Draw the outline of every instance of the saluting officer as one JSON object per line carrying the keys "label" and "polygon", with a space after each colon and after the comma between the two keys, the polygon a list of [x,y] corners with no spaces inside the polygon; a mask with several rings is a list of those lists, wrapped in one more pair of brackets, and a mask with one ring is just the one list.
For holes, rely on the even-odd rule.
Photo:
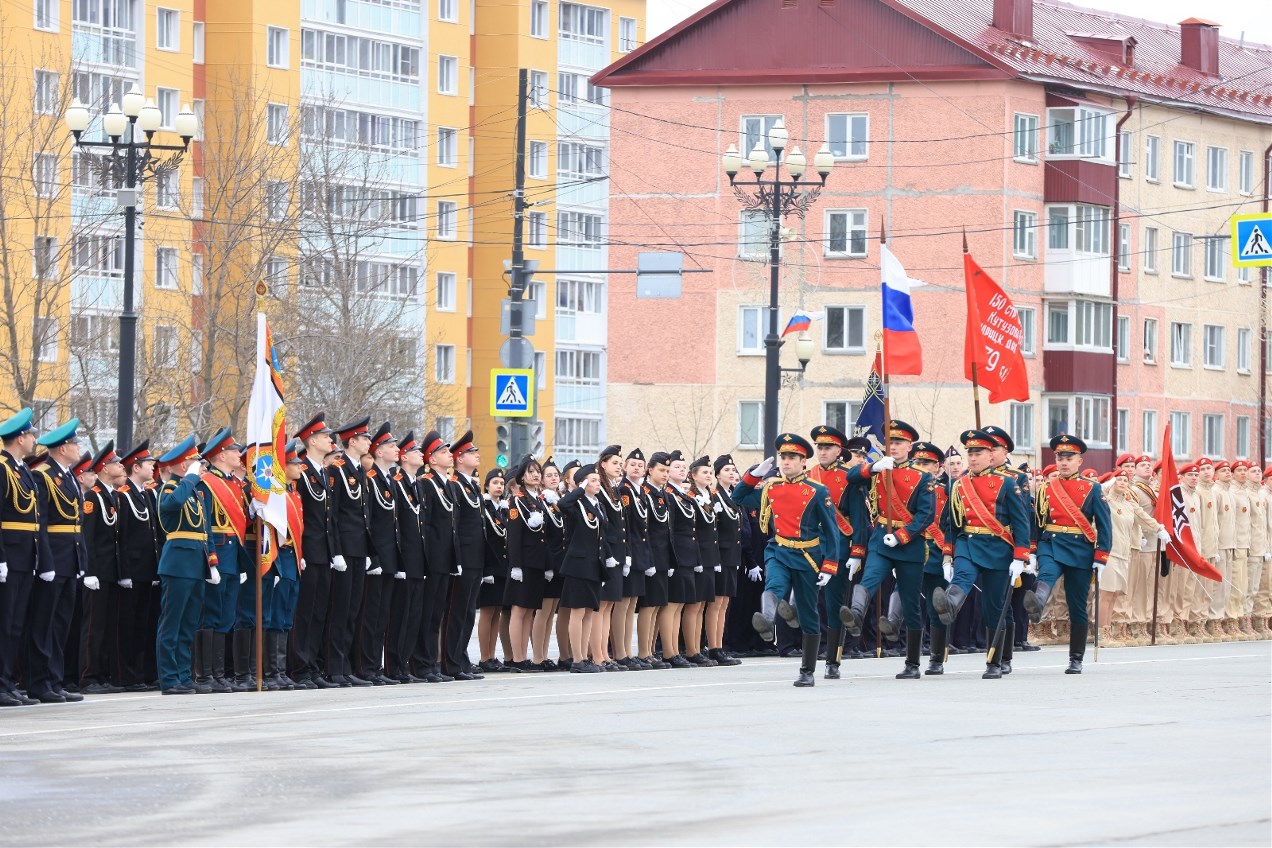
{"label": "saluting officer", "polygon": [[340,686],[369,686],[373,683],[354,674],[352,658],[356,625],[366,578],[375,568],[372,560],[366,489],[366,474],[361,463],[371,444],[367,417],[338,428],[336,434],[344,447],[344,455],[334,460],[328,468],[340,551],[347,559],[349,568],[334,575],[327,623],[326,644],[326,669],[328,680]]}
{"label": "saluting officer", "polygon": [[120,579],[119,516],[114,489],[126,478],[112,440],[107,442],[93,458],[89,468],[98,478],[85,495],[82,528],[88,557],[83,584],[86,591],[82,603],[78,679],[81,690],[87,694],[105,694],[121,692],[123,688],[112,683],[118,650],[118,605],[117,590]]}
{"label": "saluting officer", "polygon": [[1087,601],[1093,567],[1098,576],[1107,561],[1111,542],[1111,517],[1098,485],[1080,475],[1082,457],[1087,448],[1084,441],[1073,435],[1061,434],[1051,439],[1050,446],[1055,454],[1059,478],[1042,485],[1036,500],[1036,534],[1039,568],[1035,590],[1025,597],[1025,607],[1034,623],[1039,621],[1052,587],[1063,574],[1070,621],[1069,665],[1065,674],[1081,674],[1088,627]]}
{"label": "saluting officer", "polygon": [[33,411],[28,406],[0,424],[0,441],[4,442],[0,455],[0,707],[32,705],[38,702],[18,692],[18,661],[35,574],[39,560],[41,524],[38,508],[39,495],[33,471],[22,460],[35,448],[37,436],[32,426]]}
{"label": "saluting officer", "polygon": [[347,568],[336,527],[331,484],[324,462],[333,449],[332,430],[325,424],[325,412],[319,412],[294,435],[303,444],[304,454],[300,477],[296,485],[303,511],[303,533],[301,544],[306,565],[302,572],[292,640],[294,679],[299,686],[307,689],[336,687],[323,676],[323,642],[334,574]]}
{"label": "saluting officer", "polygon": [[815,685],[814,675],[820,640],[820,632],[817,608],[817,589],[825,586],[838,569],[838,525],[834,516],[835,508],[825,487],[808,479],[804,472],[804,463],[813,453],[812,446],[803,438],[791,432],[778,436],[775,446],[780,476],[764,481],[765,476],[773,467],[775,459],[771,456],[745,474],[734,492],[734,500],[743,506],[759,508],[761,532],[775,531],[765,551],[766,582],[761,611],[753,617],[753,625],[769,640],[773,638],[778,602],[793,590],[797,615],[802,633],[802,662],[795,686],[808,687]]}
{"label": "saluting officer", "polygon": [[[840,618],[851,635],[859,635],[869,602],[890,571],[895,575],[907,632],[905,667],[897,679],[920,679],[919,664],[922,636],[919,600],[923,565],[927,558],[927,545],[924,535],[936,514],[930,474],[912,465],[912,447],[918,440],[917,429],[902,420],[891,420],[887,428],[889,455],[869,465],[860,464],[849,477],[849,486],[867,488],[876,519],[868,544],[868,556],[862,581],[854,588],[851,609],[840,611]],[[885,619],[877,623],[881,634],[888,635],[889,622]]]}
{"label": "saluting officer", "polygon": [[963,432],[960,438],[966,450],[969,473],[954,482],[941,526],[946,539],[942,568],[949,589],[935,588],[931,604],[947,627],[954,621],[973,584],[979,579],[982,592],[984,623],[991,636],[984,679],[998,679],[1010,671],[1011,641],[1004,633],[1003,605],[1009,601],[1007,590],[1016,577],[1024,571],[1029,554],[1031,538],[1031,523],[1022,498],[1016,490],[1015,478],[993,467],[991,451],[996,441],[982,430],[971,429]]}
{"label": "saluting officer", "polygon": [[473,431],[468,430],[450,447],[454,465],[452,489],[456,494],[454,519],[455,523],[456,557],[454,576],[450,579],[442,625],[442,671],[458,680],[472,680],[484,677],[479,670],[473,668],[467,649],[475,623],[477,596],[483,575],[485,555],[484,519],[481,488],[475,477],[480,461],[479,450],[475,444]]}
{"label": "saluting officer", "polygon": [[71,470],[80,460],[77,429],[80,421],[73,419],[39,438],[36,443],[48,449],[48,460],[36,469],[37,509],[42,529],[38,562],[38,580],[32,588],[28,621],[26,679],[28,696],[48,704],[83,700],[83,695],[64,691],[66,649],[75,602],[76,580],[85,570],[87,556],[81,529],[82,491]]}
{"label": "saluting officer", "polygon": [[373,567],[367,572],[354,654],[358,676],[377,685],[398,684],[398,678],[386,675],[383,661],[388,617],[392,594],[392,582],[399,570],[399,532],[396,499],[392,468],[399,455],[398,444],[391,431],[390,422],[385,421],[371,440],[370,451],[374,465],[365,471],[370,549]]}
{"label": "saluting officer", "polygon": [[195,436],[191,435],[160,458],[159,464],[170,471],[171,477],[162,487],[159,497],[159,521],[167,536],[159,562],[162,597],[156,644],[156,654],[161,692],[166,695],[195,694],[191,673],[193,643],[201,615],[205,581],[215,587],[222,579],[217,566],[217,555],[211,543],[211,496],[200,480],[203,468],[197,457]]}

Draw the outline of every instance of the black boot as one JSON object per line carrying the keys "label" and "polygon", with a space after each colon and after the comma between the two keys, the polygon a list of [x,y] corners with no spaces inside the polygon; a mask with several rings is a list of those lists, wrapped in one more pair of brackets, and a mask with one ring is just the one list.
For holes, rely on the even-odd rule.
{"label": "black boot", "polygon": [[1069,665],[1065,672],[1067,674],[1081,674],[1083,669],[1083,660],[1085,652],[1088,624],[1071,625],[1070,632],[1069,655]]}
{"label": "black boot", "polygon": [[1050,585],[1038,580],[1033,591],[1027,592],[1023,598],[1023,605],[1031,623],[1039,623],[1051,591]]}
{"label": "black boot", "polygon": [[800,629],[800,624],[795,607],[786,599],[781,599],[778,603],[776,611],[778,616],[792,629]]}
{"label": "black boot", "polygon": [[861,627],[866,614],[866,609],[870,600],[870,593],[859,584],[854,587],[850,606],[842,606],[839,611],[839,618],[847,632],[854,637],[859,637],[861,633]]}
{"label": "black boot", "polygon": [[766,643],[774,643],[776,638],[775,626],[776,614],[778,603],[776,596],[769,592],[763,592],[761,600],[761,610],[752,615],[752,626]]}
{"label": "black boot", "polygon": [[276,649],[277,631],[267,630],[263,634],[264,641],[262,659],[264,666],[263,672],[262,688],[267,691],[277,691],[281,688],[278,681],[277,651]]}
{"label": "black boot", "polygon": [[1012,661],[1014,653],[1014,644],[1011,631],[1004,633],[1004,641],[1002,647],[1000,664],[1003,675],[1009,675],[1012,671]]}
{"label": "black boot", "polygon": [[205,650],[211,657],[211,691],[215,693],[229,693],[233,691],[225,675],[226,655],[226,641],[225,634],[209,629],[206,633],[206,642]]}
{"label": "black boot", "polygon": [[233,652],[234,676],[230,683],[233,692],[244,692],[255,691],[255,681],[250,669],[253,650],[253,630],[246,628],[233,630]]}
{"label": "black boot", "polygon": [[965,594],[959,586],[951,584],[946,590],[938,586],[934,591],[932,603],[941,623],[948,627],[953,624],[965,599]]}
{"label": "black boot", "polygon": [[921,679],[919,668],[920,654],[922,639],[922,629],[906,629],[906,660],[904,670],[896,675],[896,679],[909,680]]}
{"label": "black boot", "polygon": [[212,655],[210,651],[211,641],[206,637],[214,631],[200,630],[195,633],[193,646],[194,686],[196,694],[209,694],[213,692],[212,663]]}
{"label": "black boot", "polygon": [[985,671],[982,676],[983,679],[1000,679],[1003,675],[1000,662],[1000,654],[993,651],[994,644],[1000,644],[1005,635],[1004,631],[993,631],[988,634],[989,638],[990,653],[987,655],[988,659]]}
{"label": "black boot", "polygon": [[930,656],[929,665],[924,674],[929,675],[942,675],[944,671],[943,667],[949,630],[945,627],[934,627],[931,630]]}
{"label": "black boot", "polygon": [[844,631],[840,628],[832,628],[828,630],[827,641],[826,666],[824,675],[825,679],[841,679],[840,667],[843,651],[843,643]]}
{"label": "black boot", "polygon": [[815,670],[820,643],[820,633],[803,633],[802,638],[802,660],[799,675],[794,685],[798,687],[811,687],[815,685]]}
{"label": "black boot", "polygon": [[895,642],[899,640],[902,628],[903,615],[899,592],[894,591],[890,597],[886,616],[879,619],[877,626],[879,632],[891,642]]}
{"label": "black boot", "polygon": [[301,687],[287,675],[287,666],[289,633],[285,631],[276,631],[275,641],[274,645],[276,658],[277,680],[281,690],[291,690]]}

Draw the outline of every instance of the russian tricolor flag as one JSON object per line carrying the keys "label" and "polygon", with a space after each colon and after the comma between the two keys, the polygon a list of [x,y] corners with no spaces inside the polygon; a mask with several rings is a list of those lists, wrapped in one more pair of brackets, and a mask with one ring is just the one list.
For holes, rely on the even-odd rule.
{"label": "russian tricolor flag", "polygon": [[811,327],[812,321],[824,317],[824,313],[820,312],[810,313],[806,313],[801,311],[795,313],[791,318],[782,334],[783,338],[793,333],[798,333],[808,331]]}
{"label": "russian tricolor flag", "polygon": [[883,353],[885,374],[894,375],[920,375],[922,370],[922,353],[919,338],[914,326],[910,291],[922,285],[921,281],[911,279],[901,264],[885,244],[881,244],[882,299],[883,303]]}

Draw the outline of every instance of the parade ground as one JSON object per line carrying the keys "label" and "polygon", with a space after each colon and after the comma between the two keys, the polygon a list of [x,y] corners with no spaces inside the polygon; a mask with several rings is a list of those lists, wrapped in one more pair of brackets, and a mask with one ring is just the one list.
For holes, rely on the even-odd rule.
{"label": "parade ground", "polygon": [[1105,649],[1081,676],[1065,676],[1062,648],[1015,655],[1015,673],[1000,681],[982,681],[983,655],[952,656],[945,677],[896,682],[901,659],[847,661],[842,681],[819,680],[811,691],[791,687],[799,659],[748,660],[741,667],[641,673],[496,675],[471,683],[211,696],[118,695],[0,712],[0,843],[124,845],[1198,845],[1272,845],[1272,642]]}

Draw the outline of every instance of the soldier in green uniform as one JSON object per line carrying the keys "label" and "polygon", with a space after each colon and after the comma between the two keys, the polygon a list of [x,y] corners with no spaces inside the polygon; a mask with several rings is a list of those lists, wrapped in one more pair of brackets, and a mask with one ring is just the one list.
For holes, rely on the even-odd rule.
{"label": "soldier in green uniform", "polygon": [[745,508],[758,510],[762,532],[774,531],[765,551],[766,582],[761,611],[754,615],[753,624],[767,640],[772,641],[779,599],[785,599],[793,591],[797,616],[802,634],[802,661],[796,687],[815,686],[814,674],[820,641],[817,594],[838,570],[840,533],[835,516],[835,506],[826,487],[808,479],[804,472],[806,460],[814,454],[809,442],[797,434],[783,433],[777,439],[775,445],[779,476],[766,480],[765,475],[773,468],[775,460],[771,456],[747,472],[733,492],[733,500]]}
{"label": "soldier in green uniform", "polygon": [[210,543],[211,521],[210,495],[200,483],[203,466],[197,459],[195,436],[191,435],[160,458],[160,466],[170,470],[171,478],[162,487],[159,497],[159,520],[167,536],[158,567],[162,594],[156,646],[161,692],[166,695],[192,694],[196,692],[191,675],[193,642],[202,609],[204,581],[214,586],[221,581],[216,555]]}
{"label": "soldier in green uniform", "polygon": [[1038,492],[1035,511],[1037,522],[1034,532],[1038,551],[1038,574],[1035,590],[1024,597],[1024,606],[1033,622],[1039,621],[1052,587],[1063,574],[1070,621],[1069,664],[1065,674],[1081,674],[1088,627],[1087,603],[1093,568],[1098,575],[1107,561],[1112,539],[1111,518],[1108,505],[1095,481],[1080,476],[1083,455],[1087,448],[1083,440],[1073,435],[1059,434],[1051,440],[1050,445],[1055,454],[1058,479],[1045,482]]}

